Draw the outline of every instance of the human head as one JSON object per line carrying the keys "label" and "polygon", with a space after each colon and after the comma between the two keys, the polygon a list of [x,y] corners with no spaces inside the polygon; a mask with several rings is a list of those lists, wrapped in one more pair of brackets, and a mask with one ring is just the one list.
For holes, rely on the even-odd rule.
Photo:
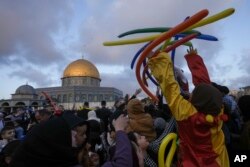
{"label": "human head", "polygon": [[88,125],[87,121],[85,121],[81,118],[75,115],[71,112],[64,112],[63,117],[66,122],[70,128],[71,130],[71,141],[72,147],[78,147],[82,145],[83,145],[86,140],[87,136],[86,134],[88,129]]}
{"label": "human head", "polygon": [[41,166],[74,166],[77,162],[77,158],[76,151],[78,150],[72,147],[72,130],[79,125],[85,120],[69,112],[66,112],[59,116],[50,119],[33,127],[33,128],[26,136],[22,143],[17,149],[14,154],[11,163],[12,166],[36,166],[39,160]]}
{"label": "human head", "polygon": [[223,86],[216,83],[212,82],[212,86],[213,86],[219,90],[223,95],[225,95],[229,94],[230,91],[228,87],[227,86]]}
{"label": "human head", "polygon": [[101,121],[99,120],[101,119],[97,118],[96,113],[94,110],[92,110],[88,112],[88,120],[95,120],[99,122]]}
{"label": "human head", "polygon": [[160,136],[164,130],[166,126],[167,123],[166,122],[163,118],[159,117],[157,117],[156,119],[155,117],[154,124],[155,130],[157,134],[157,136]]}
{"label": "human head", "polygon": [[1,137],[2,139],[6,139],[8,141],[13,141],[11,140],[15,139],[15,130],[13,126],[5,126],[1,131]]}
{"label": "human head", "polygon": [[221,86],[221,92],[226,95],[229,94],[230,91],[228,87],[226,86]]}
{"label": "human head", "polygon": [[104,107],[106,106],[106,101],[102,100],[104,101],[101,101],[101,106]]}
{"label": "human head", "polygon": [[125,109],[126,103],[124,99],[120,99],[116,101],[114,105],[114,106],[116,109],[117,110],[122,110],[123,111]]}
{"label": "human head", "polygon": [[132,99],[128,102],[127,107],[128,114],[137,114],[144,113],[144,107],[142,103],[139,99]]}
{"label": "human head", "polygon": [[73,129],[72,136],[72,145],[76,147],[80,147],[86,144],[87,139],[89,131],[89,126],[87,121],[84,121],[84,122],[80,124]]}
{"label": "human head", "polygon": [[100,166],[100,157],[98,153],[90,151],[89,154],[90,162],[90,166]]}
{"label": "human head", "polygon": [[89,107],[89,102],[85,101],[87,102],[84,102],[84,106],[87,107]]}
{"label": "human head", "polygon": [[189,86],[188,81],[185,75],[184,74],[183,70],[178,67],[174,66],[174,70],[176,79],[179,85],[182,90],[182,91],[187,92],[189,92]]}
{"label": "human head", "polygon": [[243,95],[245,96],[241,96],[238,101],[238,105],[242,113],[244,121],[246,121],[250,120],[250,95]]}
{"label": "human head", "polygon": [[206,84],[202,83],[204,84],[199,84],[199,85],[195,87],[192,93],[191,99],[191,103],[195,106],[199,113],[200,112],[201,112],[205,114],[218,115],[220,112],[223,104],[222,99],[222,95],[219,91],[218,89],[217,89],[213,86],[209,84]]}
{"label": "human head", "polygon": [[130,140],[131,141],[137,144],[142,150],[146,150],[148,147],[149,143],[146,138],[145,136],[141,136],[141,135],[135,132],[130,132],[129,131],[128,136]]}
{"label": "human head", "polygon": [[46,121],[52,116],[52,112],[48,111],[50,110],[44,109],[39,109],[41,110],[37,110],[35,113],[35,117],[38,123],[39,122],[40,123]]}

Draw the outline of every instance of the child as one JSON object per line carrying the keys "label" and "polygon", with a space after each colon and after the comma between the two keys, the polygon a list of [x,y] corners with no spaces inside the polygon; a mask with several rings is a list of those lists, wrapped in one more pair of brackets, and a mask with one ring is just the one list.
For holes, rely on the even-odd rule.
{"label": "child", "polygon": [[1,139],[3,140],[0,140],[0,152],[5,146],[6,145],[10,142],[15,139],[15,131],[14,127],[10,126],[5,126],[1,131]]}
{"label": "child", "polygon": [[180,94],[180,89],[174,77],[173,66],[168,53],[160,52],[157,57],[151,58],[148,65],[151,70],[153,75],[157,80],[167,101],[173,115],[177,122],[180,141],[180,158],[179,162],[180,166],[188,167],[197,166],[221,166],[225,167],[229,166],[229,161],[225,143],[224,135],[221,128],[223,123],[224,118],[223,111],[222,96],[220,92],[210,84],[202,83],[196,86],[190,97],[190,101],[184,99]]}

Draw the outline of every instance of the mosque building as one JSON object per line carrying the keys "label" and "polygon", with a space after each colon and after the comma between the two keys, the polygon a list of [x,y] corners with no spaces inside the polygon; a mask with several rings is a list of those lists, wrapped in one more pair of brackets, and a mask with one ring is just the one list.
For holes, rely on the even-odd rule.
{"label": "mosque building", "polygon": [[117,88],[111,87],[100,87],[101,78],[98,70],[94,64],[87,60],[83,59],[79,59],[69,64],[65,69],[63,73],[62,81],[62,85],[57,87],[34,88],[28,84],[18,87],[15,92],[10,99],[0,100],[0,109],[9,112],[14,110],[19,107],[34,107],[36,108],[44,106],[45,97],[42,92],[46,92],[50,97],[56,101],[58,105],[62,105],[66,109],[78,108],[82,106],[85,101],[89,102],[90,107],[100,106],[100,102],[104,99],[107,103],[107,106],[112,106],[115,101],[123,97],[123,92]]}

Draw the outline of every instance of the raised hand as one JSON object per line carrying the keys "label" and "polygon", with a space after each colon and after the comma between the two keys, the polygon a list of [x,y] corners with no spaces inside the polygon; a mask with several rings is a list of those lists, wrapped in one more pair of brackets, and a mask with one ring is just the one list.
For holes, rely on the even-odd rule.
{"label": "raised hand", "polygon": [[193,46],[190,46],[189,49],[187,49],[188,54],[197,54],[197,49],[194,49]]}
{"label": "raised hand", "polygon": [[137,88],[134,94],[136,96],[141,93],[142,89],[140,87],[138,90]]}
{"label": "raised hand", "polygon": [[128,117],[124,116],[126,115],[121,114],[117,119],[113,121],[113,125],[116,131],[122,130],[123,132],[125,130],[128,125],[129,120]]}

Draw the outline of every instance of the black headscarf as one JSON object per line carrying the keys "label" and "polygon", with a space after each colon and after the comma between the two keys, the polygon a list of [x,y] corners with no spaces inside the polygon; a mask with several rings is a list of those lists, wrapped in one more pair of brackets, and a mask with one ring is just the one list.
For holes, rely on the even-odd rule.
{"label": "black headscarf", "polygon": [[223,102],[222,101],[222,94],[213,86],[209,84],[198,84],[200,85],[196,86],[192,93],[191,103],[194,105],[199,112],[202,112],[206,114],[217,115],[219,114],[222,107]]}
{"label": "black headscarf", "polygon": [[72,147],[71,129],[83,122],[81,118],[74,115],[70,113],[66,113],[60,117],[56,117],[43,123],[39,124],[32,129],[27,135],[25,139],[16,152],[13,157],[12,161],[10,165],[12,167],[67,167],[72,166],[77,164],[77,149]]}
{"label": "black headscarf", "polygon": [[250,119],[250,95],[244,95],[240,97],[238,101],[238,105],[242,113],[244,121],[249,121]]}

